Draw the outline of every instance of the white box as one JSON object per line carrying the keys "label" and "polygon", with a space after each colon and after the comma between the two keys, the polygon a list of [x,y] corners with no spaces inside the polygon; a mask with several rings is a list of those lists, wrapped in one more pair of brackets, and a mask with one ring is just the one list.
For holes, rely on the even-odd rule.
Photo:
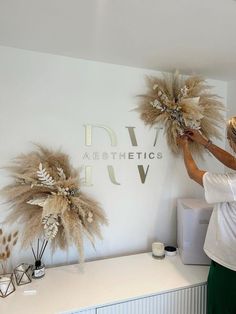
{"label": "white box", "polygon": [[203,249],[206,234],[207,230],[213,207],[201,199],[187,199],[177,199],[177,242],[180,255],[181,259],[184,264],[210,265],[210,260],[205,253]]}

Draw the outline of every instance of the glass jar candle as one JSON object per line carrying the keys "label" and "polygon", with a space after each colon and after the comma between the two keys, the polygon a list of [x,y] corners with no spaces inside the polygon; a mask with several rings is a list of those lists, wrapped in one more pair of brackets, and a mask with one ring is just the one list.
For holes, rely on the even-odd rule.
{"label": "glass jar candle", "polygon": [[163,243],[159,242],[156,242],[152,243],[152,256],[155,258],[159,259],[163,259],[165,256],[165,248]]}

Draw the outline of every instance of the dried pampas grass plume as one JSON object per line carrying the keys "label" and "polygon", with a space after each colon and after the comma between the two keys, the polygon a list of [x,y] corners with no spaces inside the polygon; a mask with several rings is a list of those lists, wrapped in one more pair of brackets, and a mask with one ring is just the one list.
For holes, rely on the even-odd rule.
{"label": "dried pampas grass plume", "polygon": [[11,206],[8,215],[6,219],[6,223],[18,223],[22,225],[22,234],[21,238],[23,247],[27,247],[31,246],[32,242],[39,238],[43,238],[49,241],[53,249],[58,247],[62,249],[67,249],[73,244],[77,247],[82,262],[84,258],[83,241],[84,234],[94,244],[95,240],[95,236],[102,238],[100,229],[100,225],[107,224],[107,218],[97,202],[83,193],[80,189],[79,173],[71,166],[67,155],[59,151],[52,151],[42,146],[38,145],[36,150],[28,154],[24,154],[17,157],[10,166],[6,167],[14,181],[14,182],[0,191],[3,196]]}
{"label": "dried pampas grass plume", "polygon": [[[224,121],[222,113],[225,109],[224,105],[220,102],[219,97],[208,92],[210,88],[202,77],[196,76],[191,76],[186,79],[177,72],[173,74],[163,74],[163,78],[147,77],[148,89],[147,94],[141,96],[141,102],[137,109],[140,113],[141,119],[147,124],[151,126],[161,124],[164,128],[166,135],[168,145],[173,153],[179,153],[179,149],[176,140],[177,136],[183,133],[186,128],[199,129],[203,135],[209,138],[221,138],[219,128]],[[194,153],[202,154],[203,148],[196,143],[191,143],[191,148]]]}

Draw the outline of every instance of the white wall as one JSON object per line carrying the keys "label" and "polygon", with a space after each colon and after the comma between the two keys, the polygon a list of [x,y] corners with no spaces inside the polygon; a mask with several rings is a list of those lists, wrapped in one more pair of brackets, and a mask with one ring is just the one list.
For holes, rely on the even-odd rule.
{"label": "white wall", "polygon": [[[233,116],[236,116],[236,81],[229,81],[227,84],[227,119],[228,119]],[[228,141],[226,141],[226,149],[232,153],[233,155],[234,153],[230,146],[229,145]]]}
{"label": "white wall", "polygon": [[[174,157],[169,151],[163,133],[159,136],[156,147],[153,147],[155,131],[144,126],[137,113],[131,110],[139,103],[136,95],[146,92],[144,77],[148,74],[159,75],[160,73],[148,70],[81,60],[70,58],[15,49],[0,46],[0,84],[1,88],[0,99],[0,166],[5,166],[13,156],[32,150],[32,142],[38,142],[54,148],[60,147],[71,156],[72,163],[76,167],[91,165],[93,169],[93,186],[83,188],[84,191],[98,200],[106,212],[110,223],[108,227],[103,228],[104,241],[97,241],[96,252],[92,249],[89,243],[85,242],[85,252],[88,259],[93,259],[149,251],[152,240],[159,240],[169,244],[176,244],[176,199],[180,197],[203,197],[202,188],[188,178],[181,158]],[[122,160],[83,160],[84,152],[99,152],[162,152],[163,159],[147,160],[128,159]],[[105,131],[98,128],[94,129],[93,147],[86,147],[84,124],[98,124],[111,127],[117,135],[118,145],[112,148]],[[72,248],[69,253],[57,252],[51,259],[47,251],[46,264],[71,262],[77,259],[76,251]],[[214,92],[226,99],[226,83],[218,81],[209,81],[210,85],[215,86]],[[201,167],[216,171],[224,169],[208,155],[206,161],[201,163]],[[135,127],[139,147],[132,147],[126,126]],[[141,184],[137,168],[140,163],[145,169],[149,164],[149,170],[145,184]],[[110,182],[106,168],[107,164],[112,165],[120,185],[115,185]],[[31,258],[31,253],[21,251],[16,260]],[[7,183],[6,172],[0,171],[0,186]],[[7,209],[6,205],[2,205],[2,209]]]}
{"label": "white wall", "polygon": [[236,81],[231,81],[227,83],[227,96],[228,110],[227,115],[228,117],[235,116],[236,114]]}

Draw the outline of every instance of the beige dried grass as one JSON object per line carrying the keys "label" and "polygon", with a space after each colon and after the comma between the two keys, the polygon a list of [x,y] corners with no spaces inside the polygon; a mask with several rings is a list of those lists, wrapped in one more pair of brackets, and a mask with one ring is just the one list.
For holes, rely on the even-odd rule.
{"label": "beige dried grass", "polygon": [[18,231],[6,234],[5,231],[4,232],[2,228],[0,228],[0,275],[1,273],[3,274],[7,273],[9,265],[9,260],[12,254],[13,247],[17,244],[18,238]]}
{"label": "beige dried grass", "polygon": [[36,239],[44,237],[51,242],[51,246],[54,250],[58,247],[64,250],[69,248],[73,244],[77,246],[80,256],[80,260],[84,259],[83,242],[83,237],[87,236],[94,246],[95,236],[102,238],[100,228],[100,226],[107,223],[106,215],[97,202],[83,193],[80,189],[80,184],[79,173],[71,166],[67,155],[59,151],[52,151],[42,146],[38,145],[36,150],[28,154],[23,154],[14,159],[11,165],[6,168],[15,181],[1,190],[1,194],[9,204],[10,208],[5,222],[9,224],[18,223],[22,226],[21,242],[23,247],[29,247]]}
{"label": "beige dried grass", "polygon": [[[225,107],[218,96],[209,92],[210,88],[202,77],[198,76],[191,76],[186,79],[177,72],[173,74],[163,74],[163,78],[151,77],[147,77],[148,90],[146,94],[140,96],[141,101],[137,109],[140,113],[140,117],[146,124],[151,126],[158,125],[162,125],[164,129],[167,138],[167,142],[172,152],[176,154],[180,152],[176,139],[179,134],[183,134],[186,128],[192,128],[199,129],[203,135],[210,139],[215,138],[221,138],[220,126],[225,122],[223,115],[223,111],[225,111]],[[202,155],[204,149],[196,143],[191,143],[191,148],[194,153]]]}

